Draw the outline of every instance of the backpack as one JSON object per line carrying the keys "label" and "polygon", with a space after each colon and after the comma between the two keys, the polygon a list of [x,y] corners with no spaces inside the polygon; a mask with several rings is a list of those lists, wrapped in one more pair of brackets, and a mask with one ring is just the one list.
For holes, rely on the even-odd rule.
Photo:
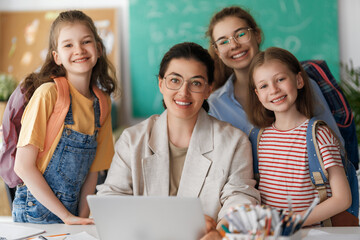
{"label": "backpack", "polygon": [[[320,153],[316,139],[316,130],[318,125],[327,125],[324,121],[311,118],[309,121],[306,134],[306,142],[307,146],[309,170],[312,183],[319,194],[320,202],[322,202],[327,199],[327,194],[325,186],[325,183],[328,183],[328,174],[324,167],[323,160]],[[342,153],[342,160],[351,191],[352,199],[352,204],[347,210],[334,216],[330,219],[326,219],[323,223],[324,226],[359,226],[359,196],[358,181],[355,168],[351,162],[346,160]],[[253,157],[253,165],[254,175],[258,184],[260,179],[258,165],[258,146],[262,133],[264,129],[253,128],[250,133],[249,137],[252,145]]]}
{"label": "backpack", "polygon": [[355,122],[353,119],[353,115],[350,106],[336,80],[330,71],[325,61],[321,60],[310,60],[306,61],[302,61],[301,63],[304,69],[307,73],[310,79],[314,80],[320,88],[323,95],[329,107],[336,122],[342,137],[344,140],[347,157],[354,166],[356,170],[359,168],[359,153],[357,136],[356,135]]}
{"label": "backpack", "polygon": [[[21,120],[24,110],[25,97],[24,96],[19,85],[11,95],[7,104],[3,119],[3,145],[0,152],[0,175],[6,183],[11,189],[24,182],[14,173],[14,167],[16,152],[16,147],[21,127]],[[58,94],[54,109],[47,123],[46,133],[44,146],[44,150],[38,154],[38,158],[48,152],[63,124],[70,105],[70,96],[68,83],[65,77],[53,78],[57,88]],[[102,126],[109,111],[106,96],[99,88],[93,86],[93,91],[99,100],[100,110],[100,125]]]}

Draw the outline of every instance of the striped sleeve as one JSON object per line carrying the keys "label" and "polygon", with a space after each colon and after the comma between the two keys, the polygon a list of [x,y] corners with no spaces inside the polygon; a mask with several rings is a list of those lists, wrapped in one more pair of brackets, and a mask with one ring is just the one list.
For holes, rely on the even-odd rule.
{"label": "striped sleeve", "polygon": [[340,153],[340,146],[338,141],[329,128],[325,126],[320,126],[317,130],[317,134],[316,134],[318,146],[319,146],[320,153],[323,159],[325,169],[327,169],[333,166],[338,166],[343,167],[342,161]]}

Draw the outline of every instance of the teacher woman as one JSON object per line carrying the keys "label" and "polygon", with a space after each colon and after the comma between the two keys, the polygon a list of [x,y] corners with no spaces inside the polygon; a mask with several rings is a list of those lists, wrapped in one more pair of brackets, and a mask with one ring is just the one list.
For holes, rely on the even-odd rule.
{"label": "teacher woman", "polygon": [[110,194],[127,195],[166,196],[198,197],[202,204],[203,210],[206,216],[209,233],[213,238],[221,237],[215,230],[211,230],[209,216],[216,221],[219,228],[223,218],[229,208],[239,204],[259,203],[260,195],[254,187],[256,182],[253,178],[251,145],[246,135],[240,130],[207,114],[209,108],[206,100],[210,94],[214,77],[214,63],[207,51],[195,43],[185,42],[173,46],[164,56],[161,62],[158,78],[159,89],[163,96],[163,102],[166,110],[160,115],[154,115],[142,122],[125,130],[120,137],[115,146],[115,154],[104,185],[98,186],[98,195],[105,195]]}

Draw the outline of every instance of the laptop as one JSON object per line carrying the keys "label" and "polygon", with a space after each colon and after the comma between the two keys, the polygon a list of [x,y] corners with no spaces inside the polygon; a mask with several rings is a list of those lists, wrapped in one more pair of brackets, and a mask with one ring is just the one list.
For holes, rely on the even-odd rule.
{"label": "laptop", "polygon": [[112,240],[116,239],[135,240],[196,240],[201,238],[205,233],[205,220],[201,205],[200,200],[196,198],[170,197],[125,196],[117,196],[111,195],[105,196],[89,195],[87,199],[96,227],[100,240]]}

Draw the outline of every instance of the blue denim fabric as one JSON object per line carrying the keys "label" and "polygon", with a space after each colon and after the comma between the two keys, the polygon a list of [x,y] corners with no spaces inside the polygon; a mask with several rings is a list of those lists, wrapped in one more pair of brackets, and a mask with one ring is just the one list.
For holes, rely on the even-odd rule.
{"label": "blue denim fabric", "polygon": [[[81,188],[89,171],[91,165],[95,157],[97,145],[96,139],[98,130],[95,130],[94,135],[88,135],[72,130],[69,126],[74,124],[71,103],[65,121],[65,126],[60,140],[48,165],[43,175],[45,179],[56,196],[71,213],[77,216]],[[53,223],[62,223],[61,219],[51,212],[38,201],[31,193],[26,186],[18,186],[16,192],[13,204],[13,220],[16,222],[24,222],[44,224]],[[94,104],[95,123],[96,129],[100,127],[100,112],[99,101],[95,97]]]}

